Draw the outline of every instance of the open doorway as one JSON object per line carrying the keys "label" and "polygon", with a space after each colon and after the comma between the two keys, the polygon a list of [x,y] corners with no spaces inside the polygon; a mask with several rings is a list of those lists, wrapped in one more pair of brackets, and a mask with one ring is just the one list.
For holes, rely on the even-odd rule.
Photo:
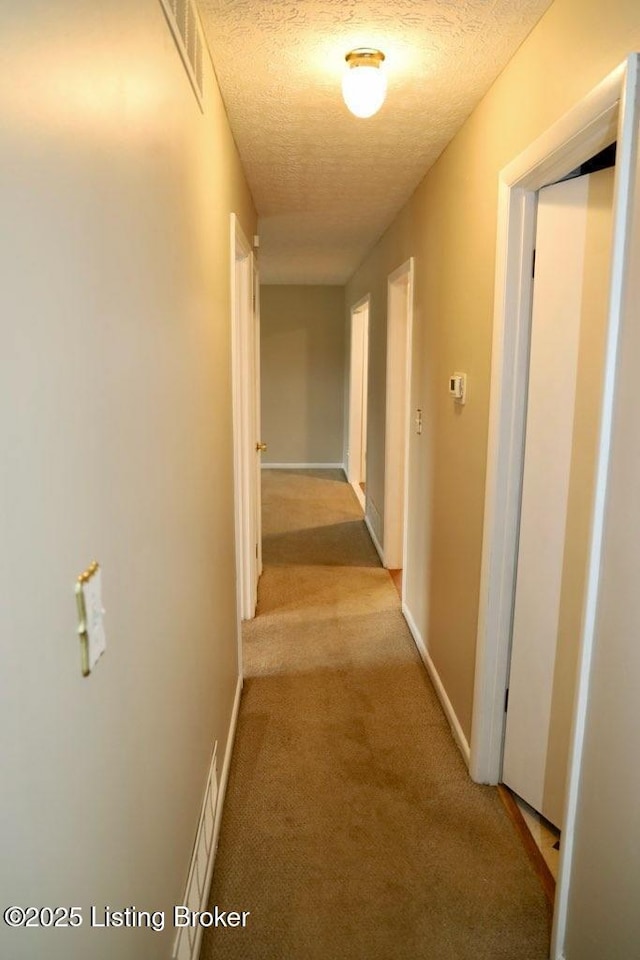
{"label": "open doorway", "polygon": [[[604,369],[611,248],[615,154],[607,150],[593,173],[575,172],[571,177],[540,189],[538,196],[524,463],[502,781],[512,790],[529,817],[540,824],[535,830],[540,840],[553,836],[558,843],[563,826],[567,771],[590,537]],[[557,855],[545,857],[554,877],[557,873]]]}
{"label": "open doorway", "polygon": [[505,697],[511,649],[521,499],[532,298],[532,256],[535,244],[537,195],[540,189],[557,181],[617,139],[612,253],[605,353],[589,543],[581,619],[575,701],[573,707],[571,740],[551,950],[554,960],[563,956],[577,813],[584,803],[580,781],[585,730],[590,714],[589,691],[599,593],[612,427],[616,405],[616,376],[620,330],[628,330],[635,319],[629,253],[637,221],[638,119],[638,59],[635,54],[500,173],[494,338],[482,567],[470,771],[478,782],[496,783],[501,778],[505,724]]}
{"label": "open doorway", "polygon": [[368,381],[369,347],[369,311],[370,299],[368,295],[351,308],[350,367],[349,394],[349,435],[347,459],[347,477],[364,511],[366,502]]}
{"label": "open doorway", "polygon": [[403,595],[403,575],[406,559],[408,451],[411,384],[411,365],[413,306],[413,259],[410,259],[388,277],[385,451],[384,532],[384,566],[390,570],[401,599]]}

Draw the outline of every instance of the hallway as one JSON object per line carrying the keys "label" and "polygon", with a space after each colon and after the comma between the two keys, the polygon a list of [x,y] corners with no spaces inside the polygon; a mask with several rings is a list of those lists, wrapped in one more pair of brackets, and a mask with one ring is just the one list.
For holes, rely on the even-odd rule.
{"label": "hallway", "polygon": [[471,782],[402,616],[392,580],[379,563],[355,497],[339,470],[263,471],[264,572],[260,585],[257,619],[244,625],[245,681],[210,900],[222,910],[251,911],[246,928],[205,930],[201,959],[374,960],[428,957],[432,960],[544,960],[548,955],[548,917],[543,892],[494,789]]}

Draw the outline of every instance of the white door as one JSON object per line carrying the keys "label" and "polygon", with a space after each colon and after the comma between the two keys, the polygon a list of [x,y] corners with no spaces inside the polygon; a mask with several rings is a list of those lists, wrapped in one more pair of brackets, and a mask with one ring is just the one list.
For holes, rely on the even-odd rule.
{"label": "white door", "polygon": [[612,222],[613,168],[546,187],[539,192],[525,451],[510,675],[503,772],[503,781],[555,825],[561,828],[591,526],[604,360]]}
{"label": "white door", "polygon": [[352,308],[351,318],[349,413],[348,478],[364,510],[365,500],[363,487],[366,481],[367,400],[368,396],[368,347],[369,301],[367,298]]}
{"label": "white door", "polygon": [[257,439],[256,446],[255,473],[256,523],[256,544],[257,548],[256,583],[263,571],[262,548],[262,517],[261,494],[261,453],[266,450],[266,446],[261,439],[261,376],[260,353],[260,289],[258,265],[255,255],[253,255],[253,285],[254,291],[253,314],[255,370],[255,434]]}
{"label": "white door", "polygon": [[365,307],[361,312],[362,324],[362,355],[361,359],[362,379],[362,389],[360,403],[361,414],[360,435],[360,483],[365,485],[367,477],[367,441],[368,419],[368,386],[369,332],[369,306],[368,301]]}
{"label": "white door", "polygon": [[232,270],[231,277],[232,311],[232,355],[233,371],[236,556],[239,618],[245,621],[254,617],[257,603],[257,584],[261,569],[261,499],[260,495],[259,318],[256,288],[257,278],[253,254],[236,217],[231,215],[231,232]]}
{"label": "white door", "polygon": [[384,531],[384,564],[388,569],[396,570],[404,568],[404,551],[406,532],[406,519],[405,512],[410,408],[413,295],[413,260],[411,259],[388,277],[385,448]]}

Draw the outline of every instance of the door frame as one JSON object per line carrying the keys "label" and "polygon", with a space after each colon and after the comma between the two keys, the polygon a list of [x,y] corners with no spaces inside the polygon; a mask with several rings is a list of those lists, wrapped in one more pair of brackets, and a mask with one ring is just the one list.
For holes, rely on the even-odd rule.
{"label": "door frame", "polygon": [[614,236],[602,411],[595,490],[593,528],[590,550],[565,808],[565,828],[560,860],[552,938],[552,957],[562,958],[565,933],[574,832],[587,707],[589,673],[592,656],[609,457],[618,337],[628,268],[627,255],[637,157],[636,122],[637,118],[638,54],[632,55],[500,173],[499,187],[497,251],[488,449],[470,772],[477,782],[496,783],[500,780],[505,720],[504,704],[508,678],[522,471],[532,288],[531,270],[535,233],[536,194],[540,188],[560,178],[617,138],[618,142],[614,204]]}
{"label": "door frame", "polygon": [[[383,551],[385,567],[391,569],[405,568],[407,557],[409,455],[412,376],[412,350],[414,303],[414,258],[411,257],[387,277],[387,357],[386,380],[385,457],[384,525]],[[404,374],[404,392],[400,399],[393,393],[391,387],[399,372]],[[404,316],[400,315],[397,293],[401,285],[406,287]],[[396,468],[399,461],[403,464],[402,483],[397,482],[399,474]],[[402,579],[403,600],[407,577],[406,572]],[[396,508],[401,502],[401,509]]]}
{"label": "door frame", "polygon": [[[359,485],[362,479],[362,461],[366,456],[366,432],[368,424],[368,387],[370,293],[352,305],[350,312],[350,351],[349,406],[347,462],[347,477],[363,509],[366,510],[366,497]],[[356,318],[363,313],[366,318],[360,330],[356,328]],[[358,390],[354,389],[354,373],[358,372]]]}
{"label": "door frame", "polygon": [[[575,459],[578,426],[581,394],[592,395],[597,409],[591,424],[593,444],[589,466],[582,461],[582,485],[589,487],[594,474],[599,413],[598,383],[605,342],[600,343],[599,362],[594,361],[595,340],[590,339],[592,356],[585,359],[585,289],[595,260],[587,261],[586,242],[590,227],[592,181],[605,173],[612,184],[614,169],[565,179],[540,189],[537,200],[535,273],[528,373],[526,428],[509,675],[509,687],[501,781],[562,831],[564,784],[566,777],[575,674],[566,674],[561,688],[556,683],[556,665],[565,654],[577,656],[584,583],[580,578],[578,621],[569,633],[560,633],[567,592],[566,559],[573,495],[576,489]],[[609,254],[605,244],[598,259],[603,271],[597,322],[606,330]],[[566,712],[562,721],[555,709],[561,697]],[[590,523],[591,504],[585,504],[584,522]],[[592,384],[583,382],[592,363]],[[582,566],[587,558],[588,540],[583,545]],[[549,749],[552,743],[565,749]],[[590,296],[596,292],[591,282]]]}
{"label": "door frame", "polygon": [[[254,372],[255,394],[254,400],[255,416],[255,434],[256,444],[261,440],[262,434],[261,409],[261,357],[260,334],[260,281],[258,260],[255,252],[252,252],[253,309],[254,353]],[[262,534],[262,497],[261,490],[262,476],[262,450],[267,448],[263,444],[259,450],[256,445],[255,470],[255,489],[256,543],[257,553],[256,576],[256,594],[257,592],[257,583],[263,571]]]}
{"label": "door frame", "polygon": [[[256,449],[257,428],[259,421],[259,397],[256,384],[256,368],[259,346],[256,340],[256,321],[254,309],[254,273],[253,252],[236,215],[232,213],[230,217],[231,327],[234,463],[234,502],[238,622],[254,618],[256,608],[260,534],[257,483],[259,479],[259,456]],[[239,668],[242,673],[242,654],[241,633],[239,627],[238,646]]]}

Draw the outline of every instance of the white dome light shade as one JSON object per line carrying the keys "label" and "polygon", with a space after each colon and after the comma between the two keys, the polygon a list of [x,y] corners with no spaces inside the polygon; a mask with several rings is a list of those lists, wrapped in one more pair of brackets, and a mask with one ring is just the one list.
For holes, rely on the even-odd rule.
{"label": "white dome light shade", "polygon": [[367,118],[373,116],[380,108],[385,100],[387,84],[386,77],[382,63],[386,57],[380,51],[366,48],[355,50],[346,55],[348,66],[342,80],[342,90],[344,100],[349,110],[356,116],[360,118]]}

